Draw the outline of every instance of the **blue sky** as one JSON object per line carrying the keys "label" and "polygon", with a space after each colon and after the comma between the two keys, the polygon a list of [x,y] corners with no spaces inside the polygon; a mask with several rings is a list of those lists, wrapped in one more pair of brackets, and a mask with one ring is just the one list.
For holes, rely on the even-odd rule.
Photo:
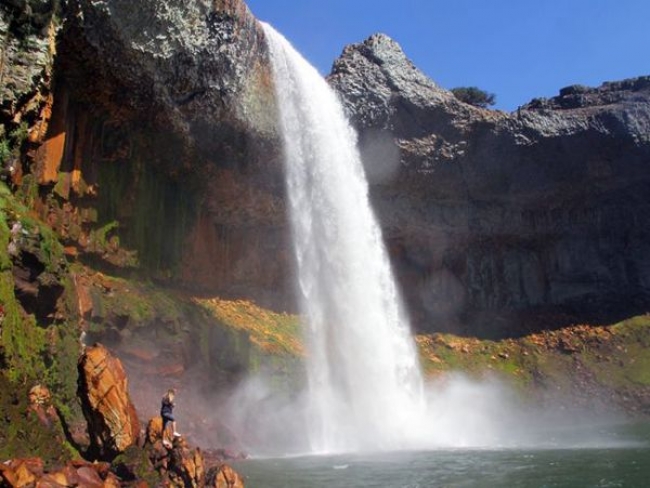
{"label": "blue sky", "polygon": [[329,73],[332,63],[340,54],[345,45],[362,41],[375,32],[383,32],[397,41],[415,64],[442,87],[477,86],[497,95],[496,108],[510,111],[533,98],[555,96],[560,88],[573,84],[597,86],[603,82],[650,74],[650,0],[336,0],[245,0],[258,19],[268,22],[285,35],[300,52],[324,74]]}

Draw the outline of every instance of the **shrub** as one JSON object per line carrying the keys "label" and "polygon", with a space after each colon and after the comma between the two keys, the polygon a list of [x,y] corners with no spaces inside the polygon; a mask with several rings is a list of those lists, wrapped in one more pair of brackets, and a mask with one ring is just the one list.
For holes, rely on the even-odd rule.
{"label": "shrub", "polygon": [[476,87],[459,87],[451,89],[451,91],[458,100],[480,108],[486,108],[496,103],[496,95],[492,93],[487,92]]}

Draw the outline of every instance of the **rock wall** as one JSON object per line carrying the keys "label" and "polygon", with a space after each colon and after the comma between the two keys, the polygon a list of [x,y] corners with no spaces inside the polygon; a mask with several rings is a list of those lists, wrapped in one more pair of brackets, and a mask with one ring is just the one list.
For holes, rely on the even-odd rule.
{"label": "rock wall", "polygon": [[568,87],[552,100],[535,100],[511,114],[475,108],[460,102],[421,73],[406,57],[397,43],[383,35],[374,35],[361,44],[348,46],[334,65],[329,81],[340,94],[350,116],[359,130],[364,163],[372,185],[372,197],[408,302],[418,328],[492,336],[508,335],[580,321],[603,322],[647,310],[650,304],[649,185],[648,161],[650,157],[650,77],[605,84],[598,88]]}
{"label": "rock wall", "polygon": [[[293,310],[292,260],[285,211],[281,151],[275,125],[275,104],[263,33],[242,0],[186,1],[71,0],[64,2],[27,2],[38,6],[28,17],[18,1],[2,7],[0,29],[4,33],[1,75],[5,82],[0,113],[9,149],[21,149],[22,158],[3,161],[15,188],[38,197],[32,205],[65,241],[71,255],[109,267],[143,270],[158,279],[226,296],[249,297],[274,308]],[[606,84],[599,88],[568,87],[552,100],[534,100],[511,114],[466,106],[419,71],[392,39],[379,35],[346,48],[329,78],[357,127],[374,203],[416,328],[491,336],[511,335],[583,321],[605,322],[646,310],[649,299],[648,207],[649,97],[648,77]],[[29,124],[25,140],[19,136],[22,120]],[[16,35],[31,42],[13,42]]]}
{"label": "rock wall", "polygon": [[[136,267],[158,278],[230,295],[251,296],[278,307],[289,306],[290,268],[283,198],[284,189],[275,126],[275,104],[262,31],[244,3],[238,0],[210,1],[99,1],[73,0],[50,4],[51,29],[24,33],[35,48],[18,56],[13,46],[25,44],[25,39],[7,35],[2,58],[8,61],[0,72],[15,90],[2,92],[3,122],[7,135],[24,119],[28,124],[28,138],[18,143],[23,155],[18,174],[11,170],[14,185],[46,197],[36,203],[41,217],[46,218],[80,257],[127,269]],[[1,30],[7,33],[29,7],[24,5],[3,11]],[[18,100],[35,100],[28,120]],[[274,255],[271,266],[265,260],[267,255]],[[23,74],[23,63],[32,71]]]}

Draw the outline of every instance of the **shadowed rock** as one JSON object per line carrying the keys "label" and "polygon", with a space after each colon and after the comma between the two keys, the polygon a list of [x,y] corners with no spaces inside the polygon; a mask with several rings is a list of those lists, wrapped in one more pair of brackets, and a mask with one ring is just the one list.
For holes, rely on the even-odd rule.
{"label": "shadowed rock", "polygon": [[[340,94],[347,111],[358,130],[364,165],[371,183],[371,195],[413,318],[420,329],[493,337],[522,334],[539,327],[529,319],[542,316],[545,329],[583,322],[609,323],[645,311],[650,304],[650,283],[644,270],[650,269],[650,178],[646,167],[650,154],[650,80],[646,77],[608,83],[597,88],[567,87],[551,100],[537,99],[512,113],[477,108],[463,103],[429,79],[412,64],[396,42],[380,33],[359,44],[348,46],[334,65],[329,81]],[[568,317],[568,322],[556,322],[556,316]]]}

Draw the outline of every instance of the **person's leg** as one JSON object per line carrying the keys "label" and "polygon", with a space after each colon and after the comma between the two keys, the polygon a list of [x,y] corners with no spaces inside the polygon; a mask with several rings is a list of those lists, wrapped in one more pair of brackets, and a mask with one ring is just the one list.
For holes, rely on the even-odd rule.
{"label": "person's leg", "polygon": [[[175,431],[175,422],[173,418],[167,416],[163,416],[162,419],[163,419],[162,438],[163,442],[171,440],[173,436],[173,432]],[[171,423],[172,429],[172,434],[169,433],[169,427]]]}

